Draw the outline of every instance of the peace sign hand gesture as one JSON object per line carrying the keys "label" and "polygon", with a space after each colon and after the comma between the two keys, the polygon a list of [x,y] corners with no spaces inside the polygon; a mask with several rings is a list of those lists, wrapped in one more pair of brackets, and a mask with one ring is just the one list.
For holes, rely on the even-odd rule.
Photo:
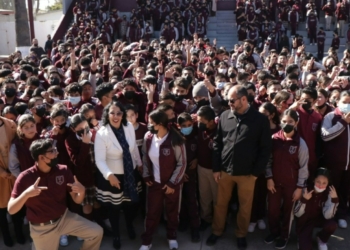
{"label": "peace sign hand gesture", "polygon": [[40,177],[38,177],[38,178],[33,185],[32,185],[25,190],[25,193],[28,198],[34,197],[40,195],[41,191],[43,190],[47,190],[48,188],[44,186],[38,186],[38,185],[40,181]]}
{"label": "peace sign hand gesture", "polygon": [[331,198],[338,198],[336,190],[334,186],[329,186],[330,190],[329,195],[330,193]]}
{"label": "peace sign hand gesture", "polygon": [[312,196],[312,192],[313,194],[314,190],[311,190],[309,193],[306,189],[303,195],[303,197],[307,200],[309,200]]}

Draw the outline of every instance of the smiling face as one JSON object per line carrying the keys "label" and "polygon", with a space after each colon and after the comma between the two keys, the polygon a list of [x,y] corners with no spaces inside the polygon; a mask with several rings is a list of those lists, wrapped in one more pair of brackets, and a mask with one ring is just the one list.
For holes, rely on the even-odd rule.
{"label": "smiling face", "polygon": [[123,113],[118,106],[114,105],[112,105],[109,109],[108,113],[109,117],[109,121],[112,126],[118,128],[119,128],[122,120],[123,114]]}

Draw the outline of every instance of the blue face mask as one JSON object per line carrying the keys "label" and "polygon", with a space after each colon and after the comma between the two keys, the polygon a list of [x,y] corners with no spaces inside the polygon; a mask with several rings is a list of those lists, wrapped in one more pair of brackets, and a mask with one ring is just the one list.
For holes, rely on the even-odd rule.
{"label": "blue face mask", "polygon": [[191,127],[181,128],[181,132],[183,135],[187,135],[191,134],[191,133],[193,130],[193,126],[189,126]]}
{"label": "blue face mask", "polygon": [[343,114],[346,114],[350,112],[350,104],[347,104],[339,103],[338,106],[340,110]]}
{"label": "blue face mask", "polygon": [[218,89],[221,90],[223,89],[226,83],[227,82],[219,82],[217,86]]}

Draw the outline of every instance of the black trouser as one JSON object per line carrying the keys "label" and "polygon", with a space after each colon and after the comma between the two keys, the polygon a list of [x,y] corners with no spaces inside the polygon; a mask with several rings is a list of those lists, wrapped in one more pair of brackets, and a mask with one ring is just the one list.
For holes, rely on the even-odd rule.
{"label": "black trouser", "polygon": [[[23,220],[25,213],[25,207],[23,207],[20,211],[15,214],[11,216],[14,227],[16,237],[22,237],[23,239],[23,227],[22,229],[23,224]],[[7,218],[7,208],[0,208],[0,230],[2,233],[4,240],[11,240],[11,235],[10,235],[8,223]]]}
{"label": "black trouser", "polygon": [[110,221],[114,236],[119,238],[120,234],[119,225],[120,211],[123,210],[127,228],[128,231],[133,228],[133,222],[137,214],[138,207],[138,203],[124,202],[120,205],[116,206],[112,205],[108,207],[109,213],[109,221]]}

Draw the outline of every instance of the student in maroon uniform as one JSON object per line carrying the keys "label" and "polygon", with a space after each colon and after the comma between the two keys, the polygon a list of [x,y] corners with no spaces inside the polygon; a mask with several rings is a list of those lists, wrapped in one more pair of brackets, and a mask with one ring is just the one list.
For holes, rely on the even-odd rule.
{"label": "student in maroon uniform", "polygon": [[99,121],[103,120],[102,119],[102,116],[103,110],[105,106],[112,101],[112,97],[114,96],[113,84],[103,83],[101,85],[97,86],[96,91],[96,96],[99,100],[100,102],[96,105],[95,106],[95,113],[96,117],[95,118]]}
{"label": "student in maroon uniform", "polygon": [[198,200],[197,195],[197,164],[198,164],[196,127],[194,129],[194,124],[191,115],[188,113],[181,113],[178,117],[177,122],[179,127],[182,134],[186,138],[186,142],[185,144],[186,148],[187,164],[186,171],[184,177],[184,181],[182,193],[182,198],[180,216],[180,220],[179,231],[186,231],[190,224],[191,230],[191,236],[192,242],[196,243],[200,241],[200,236],[199,231],[200,221],[198,205],[197,200]]}
{"label": "student in maroon uniform", "polygon": [[324,142],[324,162],[325,166],[328,166],[331,172],[331,178],[337,191],[339,199],[339,207],[337,212],[338,226],[341,228],[347,228],[346,214],[348,197],[350,188],[350,183],[349,154],[350,156],[349,148],[350,142],[349,138],[350,120],[350,91],[343,91],[340,96],[340,99],[335,110],[327,114],[324,118],[322,126],[321,135]]}
{"label": "student in maroon uniform", "polygon": [[30,99],[28,103],[28,109],[31,111],[36,123],[36,127],[39,134],[48,126],[48,121],[45,116],[46,114],[46,106],[47,105],[43,104],[43,99],[40,97],[34,97]]}
{"label": "student in maroon uniform", "polygon": [[[267,192],[266,179],[264,173],[258,177],[255,183],[253,203],[252,207],[250,223],[248,228],[248,232],[254,232],[257,222],[258,224],[258,228],[262,230],[266,229],[266,225],[263,219],[266,214],[266,202]],[[271,135],[277,133],[280,129],[280,121],[276,107],[272,103],[266,102],[260,106],[259,111],[261,113],[268,117],[270,123]]]}
{"label": "student in maroon uniform", "polygon": [[322,230],[317,233],[317,237],[318,249],[323,250],[328,250],[327,241],[337,228],[337,223],[332,219],[335,215],[339,201],[335,187],[330,185],[330,171],[324,168],[319,168],[316,172],[314,180],[314,185],[308,187],[304,189],[304,193],[301,199],[297,203],[295,207],[295,214],[298,218],[296,221],[296,229],[298,237],[298,242],[299,250],[307,250],[312,249],[312,237],[314,228],[322,228]]}
{"label": "student in maroon uniform", "polygon": [[326,90],[322,89],[318,89],[318,98],[316,103],[315,104],[315,111],[318,113],[324,118],[326,115],[334,110],[328,103],[329,98],[329,94]]}
{"label": "student in maroon uniform", "polygon": [[167,114],[158,110],[154,110],[149,116],[149,122],[148,126],[149,132],[146,134],[142,149],[143,153],[143,177],[148,187],[147,204],[147,213],[145,221],[145,231],[142,235],[142,245],[140,250],[146,250],[151,249],[152,237],[159,223],[164,205],[167,218],[167,237],[170,249],[174,250],[178,249],[177,237],[176,233],[178,226],[178,211],[180,199],[181,184],[186,167],[186,160],[185,139],[173,128],[168,129],[168,119]]}
{"label": "student in maroon uniform", "polygon": [[[295,202],[300,199],[304,187],[309,174],[307,165],[309,159],[307,146],[305,142],[301,137],[296,130],[299,120],[299,114],[294,110],[287,110],[282,114],[281,125],[281,130],[272,136],[273,145],[272,150],[272,156],[267,168],[266,173],[268,193],[268,219],[270,235],[265,238],[265,243],[270,244],[277,240],[274,248],[281,249],[286,247],[289,238],[291,223],[291,215]],[[283,219],[280,227],[281,204],[283,200]]]}

